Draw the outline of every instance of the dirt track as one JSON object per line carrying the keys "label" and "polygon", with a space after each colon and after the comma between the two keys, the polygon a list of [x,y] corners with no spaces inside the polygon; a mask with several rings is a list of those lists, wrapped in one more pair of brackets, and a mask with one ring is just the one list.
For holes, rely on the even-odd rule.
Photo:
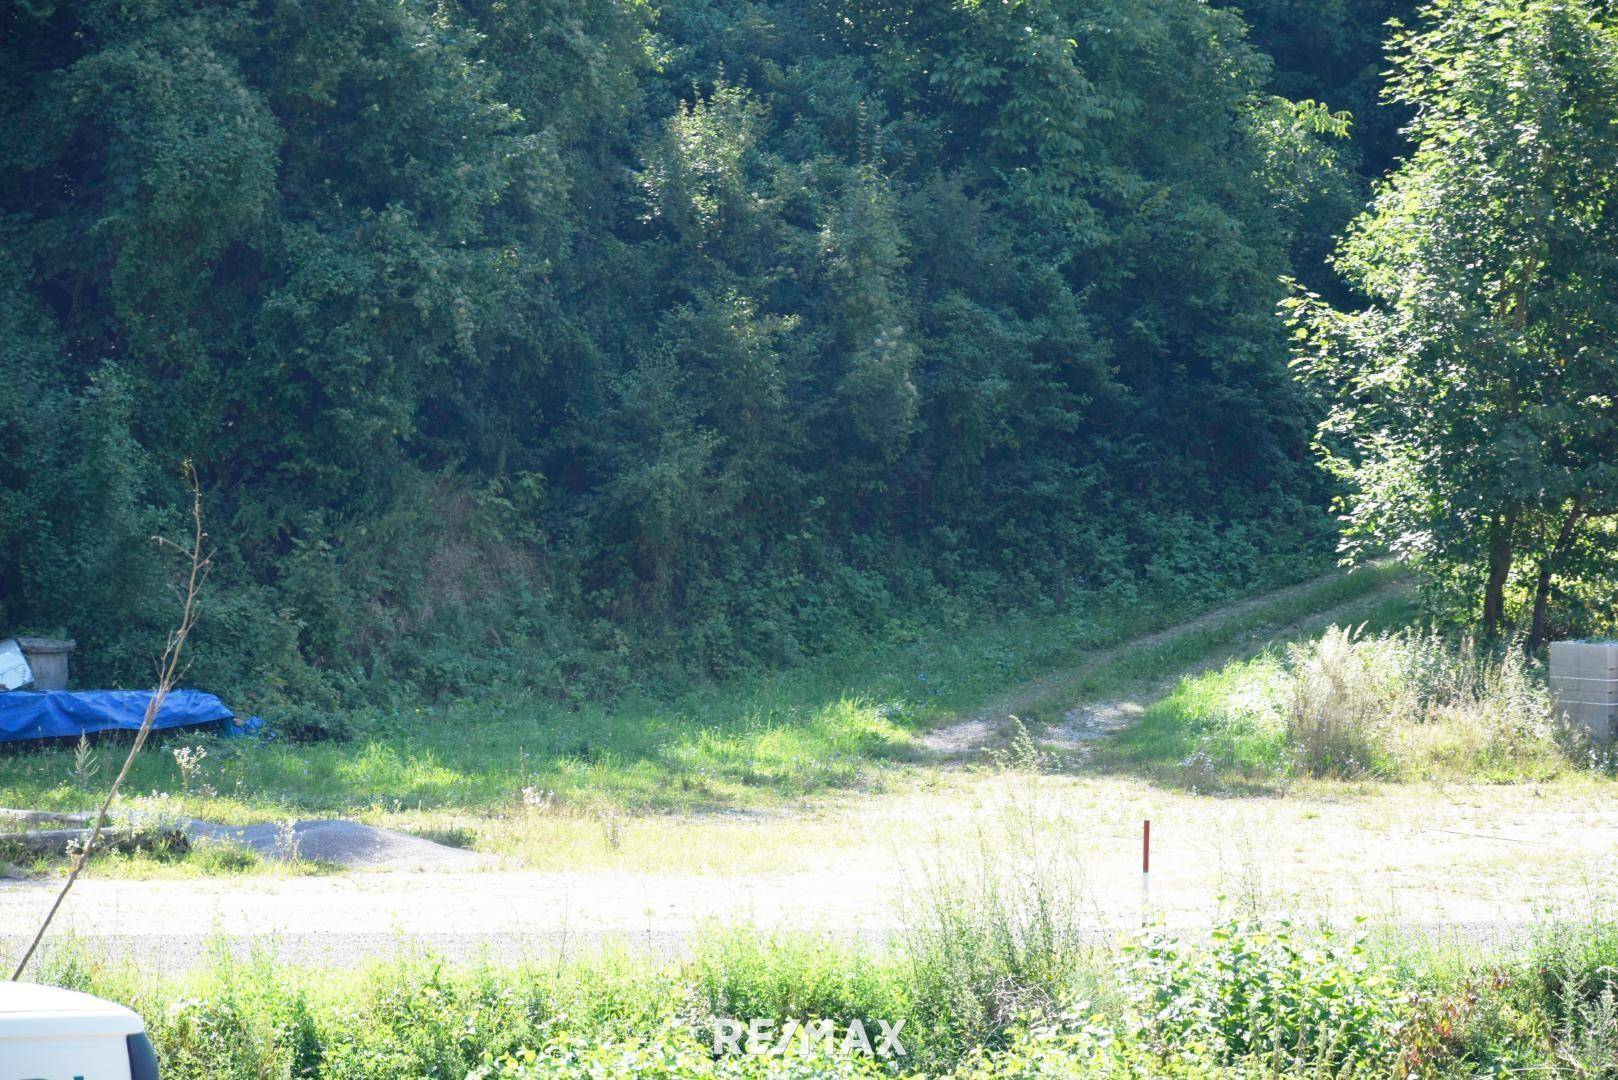
{"label": "dirt track", "polygon": [[[1185,622],[1086,655],[1079,664],[1022,685],[986,704],[974,717],[927,733],[919,742],[936,753],[957,754],[972,751],[991,739],[1001,722],[1037,704],[1068,695],[1071,706],[1064,727],[1071,730],[1051,733],[1057,742],[1081,742],[1126,725],[1132,711],[1129,697],[1115,702],[1080,702],[1078,688],[1085,678],[1132,653],[1153,648],[1185,635],[1193,634],[1306,593],[1338,575],[1334,573],[1218,607]],[[1394,583],[1325,611],[1316,612],[1274,632],[1278,637],[1308,625],[1346,616],[1408,589],[1405,583]],[[1198,663],[1192,670],[1202,670],[1223,662],[1234,650],[1221,648]],[[1137,697],[1164,686],[1163,680],[1132,688]],[[1091,713],[1104,721],[1094,732],[1082,721]],[[1175,672],[1176,679],[1188,672]]]}

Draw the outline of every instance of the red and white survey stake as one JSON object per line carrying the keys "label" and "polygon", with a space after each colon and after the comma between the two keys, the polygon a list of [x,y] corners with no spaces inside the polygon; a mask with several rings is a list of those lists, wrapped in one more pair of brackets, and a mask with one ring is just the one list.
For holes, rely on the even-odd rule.
{"label": "red and white survey stake", "polygon": [[1142,926],[1146,925],[1149,918],[1150,886],[1150,847],[1151,825],[1150,820],[1146,818],[1143,822],[1142,839],[1142,895],[1141,910]]}

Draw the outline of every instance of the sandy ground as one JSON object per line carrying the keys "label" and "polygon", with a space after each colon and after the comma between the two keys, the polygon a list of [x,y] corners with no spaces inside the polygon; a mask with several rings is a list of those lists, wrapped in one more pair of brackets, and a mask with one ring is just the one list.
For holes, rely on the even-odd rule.
{"label": "sandy ground", "polygon": [[[541,873],[498,869],[353,872],[322,876],[140,881],[89,879],[80,883],[59,918],[57,934],[167,970],[184,969],[205,955],[214,937],[241,949],[267,943],[288,960],[347,965],[417,943],[455,957],[555,956],[611,941],[660,953],[676,952],[709,921],[884,938],[901,927],[909,904],[930,877],[977,874],[986,858],[1010,875],[1053,865],[1076,884],[1097,933],[1120,933],[1140,924],[1139,823],[1153,819],[1152,918],[1192,930],[1225,913],[1275,911],[1342,922],[1361,916],[1405,925],[1501,928],[1608,906],[1618,891],[1618,801],[1605,786],[1389,788],[1232,799],[1165,792],[1136,779],[981,773],[932,790],[868,797],[818,821],[823,844],[798,842],[780,852],[780,871],[756,875],[648,873],[627,869]],[[47,906],[55,881],[0,883],[0,933],[11,947]]]}

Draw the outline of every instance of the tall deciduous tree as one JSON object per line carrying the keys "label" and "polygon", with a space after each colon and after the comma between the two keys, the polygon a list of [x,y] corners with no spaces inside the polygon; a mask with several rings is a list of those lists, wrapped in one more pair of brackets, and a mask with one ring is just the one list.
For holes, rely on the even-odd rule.
{"label": "tall deciduous tree", "polygon": [[1350,485],[1346,505],[1350,554],[1375,544],[1421,560],[1445,594],[1470,597],[1485,635],[1501,633],[1514,602],[1524,604],[1535,644],[1547,634],[1552,593],[1571,560],[1611,542],[1610,518],[1618,512],[1618,37],[1606,5],[1583,0],[1441,0],[1427,9],[1428,27],[1400,37],[1391,93],[1416,115],[1408,131],[1416,150],[1383,187],[1341,245],[1336,264],[1371,301],[1362,311],[1339,311],[1305,294],[1292,301],[1305,351],[1298,363],[1333,399],[1321,440],[1328,464]]}

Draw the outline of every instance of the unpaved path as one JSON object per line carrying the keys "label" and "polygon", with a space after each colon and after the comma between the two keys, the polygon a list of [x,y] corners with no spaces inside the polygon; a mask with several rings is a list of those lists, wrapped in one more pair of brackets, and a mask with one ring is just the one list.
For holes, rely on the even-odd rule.
{"label": "unpaved path", "polygon": [[[1252,612],[1293,599],[1342,576],[1335,572],[1216,608],[1185,622],[1086,655],[1079,664],[1022,685],[991,702],[969,719],[930,731],[918,741],[927,749],[946,756],[973,752],[993,740],[1008,718],[1016,717],[1035,706],[1068,695],[1069,706],[1062,725],[1040,740],[1075,747],[1125,727],[1141,712],[1143,699],[1186,675],[1217,667],[1248,646],[1246,642],[1219,649],[1200,660],[1193,668],[1176,670],[1171,676],[1130,686],[1128,695],[1095,702],[1077,702],[1083,681],[1128,656],[1237,620]],[[1342,619],[1408,588],[1405,583],[1394,583],[1269,631],[1272,637],[1286,636],[1303,627]]]}
{"label": "unpaved path", "polygon": [[[1127,688],[1127,692],[1109,695],[1096,700],[1073,703],[1064,714],[1062,723],[1042,735],[1041,742],[1086,754],[1099,741],[1132,725],[1151,703],[1168,693],[1180,680],[1212,671],[1253,652],[1253,641],[1245,639],[1207,653],[1196,662],[1157,679],[1144,680]],[[1370,592],[1265,631],[1266,640],[1273,642],[1295,639],[1318,632],[1331,625],[1354,625],[1378,606],[1392,598],[1409,592],[1408,582],[1394,582]],[[1187,630],[1181,626],[1156,637],[1163,642]],[[1227,618],[1239,616],[1242,612],[1228,613]]]}

